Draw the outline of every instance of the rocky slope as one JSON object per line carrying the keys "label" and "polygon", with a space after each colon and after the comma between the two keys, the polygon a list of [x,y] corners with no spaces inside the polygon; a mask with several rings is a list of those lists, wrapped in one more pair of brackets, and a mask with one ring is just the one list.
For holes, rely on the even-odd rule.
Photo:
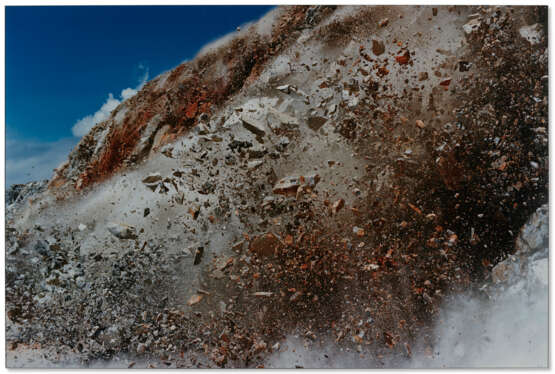
{"label": "rocky slope", "polygon": [[108,120],[91,129],[56,172],[45,191],[8,210],[6,275],[7,337],[13,352],[40,347],[52,361],[70,355],[69,365],[86,365],[116,357],[134,365],[254,367],[265,364],[268,355],[288,352],[286,337],[295,336],[310,350],[324,343],[358,354],[362,366],[384,366],[385,357],[404,360],[434,347],[433,326],[444,298],[490,279],[494,266],[515,250],[517,233],[536,208],[547,202],[547,73],[546,8],[536,7],[359,7],[297,6],[278,8],[258,22],[202,50],[196,58],[150,81],[139,93],[116,108]]}

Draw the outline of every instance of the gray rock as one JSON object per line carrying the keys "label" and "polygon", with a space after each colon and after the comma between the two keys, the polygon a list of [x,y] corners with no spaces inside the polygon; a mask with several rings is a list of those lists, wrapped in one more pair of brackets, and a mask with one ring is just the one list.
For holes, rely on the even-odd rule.
{"label": "gray rock", "polygon": [[382,40],[373,39],[372,42],[372,50],[374,54],[374,55],[378,56],[384,53],[385,51],[385,46]]}
{"label": "gray rock", "polygon": [[204,247],[199,247],[195,250],[194,255],[194,260],[193,264],[196,265],[200,264],[201,262],[204,251]]}
{"label": "gray rock", "polygon": [[475,18],[473,19],[472,19],[464,25],[463,26],[463,30],[464,30],[466,34],[470,34],[479,29],[481,25],[481,20],[480,22],[479,18]]}
{"label": "gray rock", "polygon": [[532,254],[544,248],[548,245],[549,233],[549,227],[548,206],[544,204],[542,207],[538,208],[528,221],[522,228],[516,242],[517,251],[520,253],[527,253]]}
{"label": "gray rock", "polygon": [[153,174],[152,174],[143,179],[142,182],[146,184],[153,184],[158,182],[162,180],[163,179],[161,175],[159,173],[155,173]]}
{"label": "gray rock", "polygon": [[317,116],[313,117],[309,117],[307,123],[308,127],[315,131],[319,130],[327,121],[327,119],[323,117]]}
{"label": "gray rock", "polygon": [[248,162],[248,170],[253,170],[257,168],[263,164],[263,161],[261,160],[253,160]]}
{"label": "gray rock", "polygon": [[516,253],[496,265],[492,270],[492,279],[494,283],[511,283],[523,272],[528,271],[533,273],[532,276],[538,279],[539,283],[547,283],[547,258],[541,254],[548,246],[549,231],[548,208],[547,204],[539,208],[522,228],[516,242]]}
{"label": "gray rock", "polygon": [[247,116],[244,115],[240,117],[244,128],[253,133],[257,136],[264,136],[265,132],[262,125],[260,124],[255,120]]}
{"label": "gray rock", "polygon": [[125,224],[112,222],[108,224],[107,228],[110,233],[116,237],[120,239],[136,239],[137,237],[136,231],[134,227]]}
{"label": "gray rock", "polygon": [[290,92],[291,86],[289,85],[284,85],[276,87],[276,89],[284,93],[289,94]]}
{"label": "gray rock", "polygon": [[300,125],[298,124],[300,124],[298,119],[286,113],[281,112],[276,110],[273,108],[269,108],[269,112],[275,119],[276,120],[271,122],[273,123],[272,127],[277,128],[283,126],[281,125],[287,126],[291,126],[295,127]]}
{"label": "gray rock", "polygon": [[44,256],[46,256],[50,254],[51,253],[49,247],[51,246],[46,241],[42,239],[38,239],[35,244],[34,249],[35,251]]}
{"label": "gray rock", "polygon": [[533,45],[539,43],[542,37],[542,33],[541,28],[537,23],[532,25],[521,27],[519,30],[519,34],[531,44]]}
{"label": "gray rock", "polygon": [[139,354],[143,354],[146,350],[147,347],[146,346],[144,343],[139,343],[137,346],[137,353]]}

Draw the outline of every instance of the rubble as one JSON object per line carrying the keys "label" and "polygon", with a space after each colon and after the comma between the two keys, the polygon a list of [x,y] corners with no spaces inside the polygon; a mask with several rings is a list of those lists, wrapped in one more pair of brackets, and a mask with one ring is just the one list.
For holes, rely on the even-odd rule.
{"label": "rubble", "polygon": [[305,186],[310,188],[314,188],[320,180],[319,174],[313,174],[313,175],[294,177],[287,177],[280,180],[273,188],[273,193],[278,194],[289,196],[293,196],[296,195],[299,189]]}
{"label": "rubble", "polygon": [[[500,285],[508,284],[511,271],[522,271],[523,253],[540,257],[536,249],[546,245],[547,215],[546,203],[548,179],[547,42],[542,35],[535,44],[518,36],[524,21],[541,24],[541,8],[421,7],[348,8],[321,6],[281,7],[268,35],[258,35],[250,26],[215,50],[201,55],[152,81],[105,122],[86,135],[46,189],[27,195],[20,186],[10,189],[6,229],[6,283],[7,343],[68,348],[88,365],[89,360],[108,360],[126,355],[140,366],[144,358],[162,367],[255,367],[266,364],[269,355],[287,352],[286,337],[296,335],[311,348],[326,341],[346,354],[405,359],[418,354],[420,340],[435,353],[431,333],[446,295],[475,290],[491,278]],[[534,258],[530,263],[543,269],[545,258]],[[442,42],[458,46],[447,54]],[[404,38],[389,33],[409,29]]]}

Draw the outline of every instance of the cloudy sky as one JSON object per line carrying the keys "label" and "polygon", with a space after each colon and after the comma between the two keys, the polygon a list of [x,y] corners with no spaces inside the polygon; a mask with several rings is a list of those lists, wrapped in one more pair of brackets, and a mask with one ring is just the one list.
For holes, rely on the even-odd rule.
{"label": "cloudy sky", "polygon": [[6,13],[6,185],[51,177],[53,169],[65,160],[69,152],[94,124],[107,118],[110,112],[123,100],[133,95],[145,82],[191,58],[207,43],[236,29],[236,27],[259,18],[270,10],[270,6],[113,6],[97,7],[89,6],[23,7],[7,6]]}

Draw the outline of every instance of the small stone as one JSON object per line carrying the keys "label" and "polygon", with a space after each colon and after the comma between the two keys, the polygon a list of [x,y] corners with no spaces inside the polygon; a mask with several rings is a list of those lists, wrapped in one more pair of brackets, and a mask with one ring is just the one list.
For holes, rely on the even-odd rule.
{"label": "small stone", "polygon": [[151,184],[156,183],[162,180],[163,179],[161,175],[159,173],[155,173],[153,174],[152,174],[143,179],[142,182],[146,184]]}
{"label": "small stone", "polygon": [[244,128],[251,132],[257,136],[263,136],[265,135],[265,131],[263,130],[263,126],[261,125],[251,118],[248,117],[244,115],[240,117]]}
{"label": "small stone", "polygon": [[262,292],[254,292],[254,294],[252,295],[259,297],[271,297],[273,294],[273,292],[264,292],[260,291]]}
{"label": "small stone", "polygon": [[315,116],[317,117],[309,117],[307,123],[308,127],[313,130],[316,131],[320,129],[327,121],[327,119],[323,117]]}
{"label": "small stone", "polygon": [[298,291],[297,291],[290,297],[289,301],[291,302],[295,302],[298,301],[301,296],[302,296],[302,292]]}
{"label": "small stone", "polygon": [[459,71],[461,72],[465,72],[469,70],[471,67],[472,65],[473,64],[467,61],[459,61]]}
{"label": "small stone", "polygon": [[338,213],[337,212],[343,208],[345,202],[344,199],[340,199],[336,201],[332,204],[332,212],[334,215]]}
{"label": "small stone", "polygon": [[304,186],[311,188],[314,188],[320,179],[319,174],[316,174],[305,177],[301,176],[299,177],[287,177],[282,179],[275,185],[273,189],[273,193],[277,194],[286,195],[296,195],[297,191],[299,187]]}
{"label": "small stone", "polygon": [[378,56],[384,53],[385,51],[385,46],[383,42],[375,39],[373,39],[372,42],[372,51],[374,54],[374,55]]}
{"label": "small stone", "polygon": [[409,55],[408,51],[402,55],[395,56],[395,60],[401,65],[405,65],[409,63],[410,57],[410,53]]}
{"label": "small stone", "polygon": [[116,237],[120,239],[136,239],[137,237],[136,231],[134,227],[125,224],[112,222],[108,224],[107,228],[110,233]]}
{"label": "small stone", "polygon": [[292,126],[299,126],[299,123],[300,124],[298,119],[288,114],[284,113],[278,111],[273,108],[269,108],[269,112],[276,118],[279,124],[279,125]]}
{"label": "small stone", "polygon": [[366,264],[368,265],[364,265],[364,270],[373,271],[379,270],[379,265],[375,264]]}
{"label": "small stone", "polygon": [[79,224],[78,228],[81,232],[87,229],[87,226],[83,224]]}
{"label": "small stone", "polygon": [[276,89],[284,93],[289,94],[290,92],[290,85],[284,85],[276,87]]}
{"label": "small stone", "polygon": [[250,243],[249,248],[250,251],[255,253],[261,256],[269,256],[274,254],[276,249],[281,243],[277,237],[271,232],[259,236],[254,238]]}
{"label": "small stone", "polygon": [[360,228],[356,226],[354,226],[353,229],[353,233],[360,237],[364,236],[365,234],[365,232],[363,228]]}
{"label": "small stone", "polygon": [[473,19],[472,19],[464,25],[463,26],[463,30],[464,30],[466,34],[470,34],[479,29],[481,25],[479,18],[475,18]]}
{"label": "small stone", "polygon": [[267,347],[267,343],[266,343],[263,341],[258,341],[260,342],[256,342],[253,346],[254,352],[257,353],[264,351]]}
{"label": "small stone", "polygon": [[448,78],[443,80],[439,83],[445,90],[447,90],[450,84],[452,79],[451,78]]}
{"label": "small stone", "polygon": [[146,346],[144,343],[139,343],[137,346],[137,350],[136,350],[138,354],[143,354],[146,350],[147,347]]}
{"label": "small stone", "polygon": [[238,253],[241,252],[243,247],[244,241],[239,241],[241,242],[236,243],[232,246],[232,250]]}
{"label": "small stone", "polygon": [[189,213],[195,221],[198,217],[200,212],[200,208],[198,206],[194,206],[189,208]]}
{"label": "small stone", "polygon": [[418,75],[418,80],[421,81],[427,80],[428,78],[429,77],[427,72],[420,72]]}
{"label": "small stone", "polygon": [[263,164],[263,160],[251,160],[253,161],[249,161],[247,165],[249,171],[250,170],[254,170],[259,167],[259,166]]}
{"label": "small stone", "polygon": [[164,155],[169,158],[173,158],[173,152],[174,148],[171,146],[167,146],[160,152]]}
{"label": "small stone", "polygon": [[198,247],[195,251],[194,256],[194,260],[193,264],[196,265],[200,264],[201,262],[204,251],[204,248],[202,247]]}
{"label": "small stone", "polygon": [[289,235],[287,235],[284,240],[285,244],[288,245],[292,245],[294,241],[293,236]]}
{"label": "small stone", "polygon": [[422,129],[424,129],[426,127],[423,121],[420,120],[416,120],[415,122],[416,126]]}
{"label": "small stone", "polygon": [[203,299],[203,295],[199,294],[194,294],[196,295],[191,296],[187,302],[188,305],[190,306],[194,305],[198,303]]}
{"label": "small stone", "polygon": [[378,27],[384,27],[388,25],[389,21],[389,19],[387,18],[385,18],[381,20],[378,25],[380,26]]}

